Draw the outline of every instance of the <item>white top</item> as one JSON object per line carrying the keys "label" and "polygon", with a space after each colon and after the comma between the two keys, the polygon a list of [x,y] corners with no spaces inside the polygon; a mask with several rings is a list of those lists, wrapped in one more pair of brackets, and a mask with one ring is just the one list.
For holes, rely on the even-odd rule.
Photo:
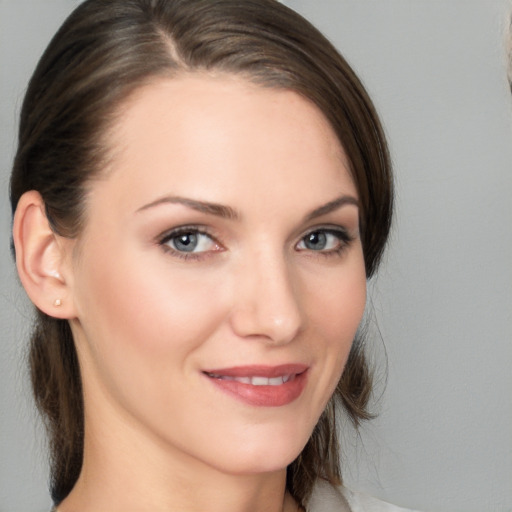
{"label": "white top", "polygon": [[[357,492],[352,491],[344,487],[335,487],[323,480],[319,479],[315,485],[314,489],[306,508],[306,512],[419,512],[409,509],[405,509]],[[55,506],[50,512],[59,512]]]}
{"label": "white top", "polygon": [[415,512],[410,509],[405,509],[357,492],[351,491],[344,487],[334,487],[326,481],[319,480],[315,485],[312,495],[307,506],[307,512]]}

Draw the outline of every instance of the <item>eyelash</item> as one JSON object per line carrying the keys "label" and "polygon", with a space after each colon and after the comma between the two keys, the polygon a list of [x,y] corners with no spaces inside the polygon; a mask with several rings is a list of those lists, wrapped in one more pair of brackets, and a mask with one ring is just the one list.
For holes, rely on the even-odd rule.
{"label": "eyelash", "polygon": [[[158,237],[158,243],[164,251],[169,253],[174,256],[184,260],[199,260],[210,256],[212,252],[222,252],[222,246],[208,230],[201,226],[191,225],[179,227],[166,232]],[[221,248],[213,251],[206,251],[194,253],[189,251],[189,253],[177,250],[169,246],[168,243],[172,240],[177,238],[183,235],[203,235],[209,237],[215,245]]]}
{"label": "eyelash", "polygon": [[331,235],[338,239],[339,245],[334,249],[316,251],[307,249],[301,249],[301,251],[309,251],[313,256],[330,257],[341,256],[350,246],[355,239],[355,237],[351,235],[344,229],[340,227],[328,227],[323,226],[319,227],[316,227],[310,230],[304,235],[300,239],[299,243],[302,243],[309,235],[320,233],[326,235]]}
{"label": "eyelash", "polygon": [[[223,247],[211,233],[202,226],[189,225],[173,229],[162,234],[158,237],[157,242],[165,252],[184,260],[200,260],[209,257],[214,253],[223,251]],[[340,227],[317,227],[310,230],[300,238],[295,247],[306,240],[308,236],[318,233],[326,235],[331,235],[337,238],[339,242],[338,247],[327,250],[316,250],[305,248],[296,250],[300,252],[309,252],[312,256],[327,257],[341,256],[349,247],[355,238],[349,234],[346,230]],[[170,241],[183,235],[203,235],[208,237],[219,248],[211,251],[191,252],[186,252],[177,250],[168,245]]]}

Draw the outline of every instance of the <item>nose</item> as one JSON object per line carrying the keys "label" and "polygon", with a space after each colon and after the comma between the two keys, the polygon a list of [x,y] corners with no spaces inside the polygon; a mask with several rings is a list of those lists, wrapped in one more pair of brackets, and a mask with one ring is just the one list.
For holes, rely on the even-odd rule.
{"label": "nose", "polygon": [[231,322],[232,328],[237,335],[243,337],[259,338],[275,345],[287,344],[295,338],[303,326],[303,314],[301,310],[300,295],[297,282],[287,264],[284,257],[279,258],[271,255],[261,255],[245,261],[236,274],[235,281],[234,305],[231,314]]}

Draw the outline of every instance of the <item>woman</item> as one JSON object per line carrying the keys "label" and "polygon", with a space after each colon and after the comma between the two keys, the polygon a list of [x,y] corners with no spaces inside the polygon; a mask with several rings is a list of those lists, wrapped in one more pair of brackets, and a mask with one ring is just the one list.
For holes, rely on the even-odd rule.
{"label": "woman", "polygon": [[52,460],[52,496],[60,512],[109,510],[224,510],[248,511],[397,510],[391,506],[356,496],[342,488],[333,408],[338,400],[356,425],[367,417],[371,380],[360,341],[353,341],[364,311],[366,280],[375,273],[388,235],[392,205],[391,173],[385,140],[370,99],[349,66],[321,34],[294,12],[272,0],[88,0],[77,8],[50,43],[31,80],[21,113],[19,144],[11,180],[11,199],[14,216],[13,238],[20,280],[38,310],[30,357],[34,396],[48,426]]}

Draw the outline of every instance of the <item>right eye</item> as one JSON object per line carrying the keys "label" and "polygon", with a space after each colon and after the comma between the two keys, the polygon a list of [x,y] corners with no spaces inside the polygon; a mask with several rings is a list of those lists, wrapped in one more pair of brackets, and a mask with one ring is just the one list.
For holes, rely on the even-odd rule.
{"label": "right eye", "polygon": [[208,234],[196,228],[180,228],[167,233],[160,242],[160,245],[176,254],[177,256],[184,257],[195,255],[199,256],[202,253],[217,251],[221,250],[221,246]]}

